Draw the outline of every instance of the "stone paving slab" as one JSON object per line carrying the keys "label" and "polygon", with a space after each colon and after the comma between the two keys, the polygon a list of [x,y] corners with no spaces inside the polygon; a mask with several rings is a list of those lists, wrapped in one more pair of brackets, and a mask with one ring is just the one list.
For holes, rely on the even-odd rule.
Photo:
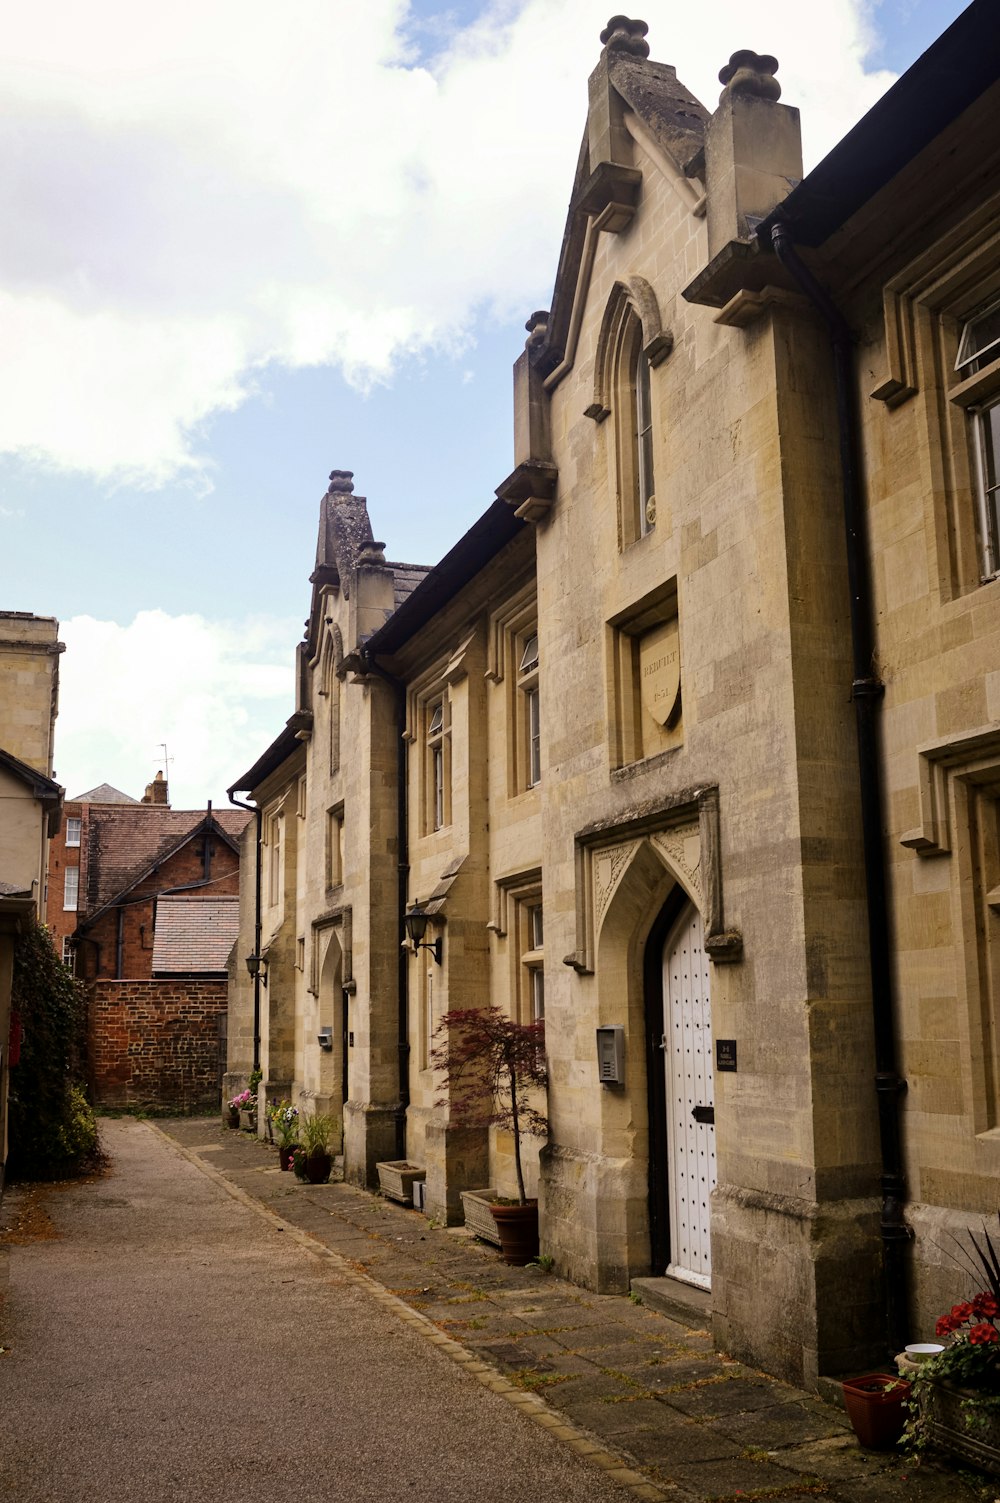
{"label": "stone paving slab", "polygon": [[820,1497],[842,1503],[992,1503],[1000,1497],[1000,1483],[952,1471],[947,1466],[861,1451],[842,1411],[713,1351],[710,1336],[620,1297],[593,1294],[534,1267],[510,1270],[495,1251],[458,1229],[437,1227],[421,1214],[342,1182],[310,1188],[275,1170],[277,1149],[205,1119],[162,1119],[157,1127],[205,1166],[380,1286],[409,1319],[425,1321],[435,1340],[460,1344],[451,1348],[480,1380],[500,1387],[576,1448],[592,1446],[600,1465],[638,1497],[689,1503],[742,1503],[746,1500]]}

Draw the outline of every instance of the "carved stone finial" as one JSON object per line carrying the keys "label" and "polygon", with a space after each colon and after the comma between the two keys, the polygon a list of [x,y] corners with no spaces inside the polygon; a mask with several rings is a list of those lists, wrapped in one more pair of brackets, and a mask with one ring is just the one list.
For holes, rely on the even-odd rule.
{"label": "carved stone finial", "polygon": [[328,494],[353,494],[354,489],[353,482],[353,472],[345,470],[335,470],[330,472]]}
{"label": "carved stone finial", "polygon": [[533,349],[543,343],[546,336],[549,316],[549,310],[539,310],[531,314],[525,325],[529,337],[526,341],[526,349]]}
{"label": "carved stone finial", "polygon": [[774,75],[778,67],[777,59],[769,55],[759,55],[747,48],[731,54],[729,65],[720,70],[719,79],[725,87],[723,94],[751,96],[776,102],[781,96],[781,87]]}
{"label": "carved stone finial", "polygon": [[649,28],[645,21],[631,19],[623,15],[616,15],[611,18],[599,37],[607,51],[623,52],[644,59],[649,57],[649,44],[644,40]]}
{"label": "carved stone finial", "polygon": [[384,542],[373,540],[366,540],[359,546],[357,561],[359,567],[366,567],[381,566],[385,564],[384,550],[385,546]]}

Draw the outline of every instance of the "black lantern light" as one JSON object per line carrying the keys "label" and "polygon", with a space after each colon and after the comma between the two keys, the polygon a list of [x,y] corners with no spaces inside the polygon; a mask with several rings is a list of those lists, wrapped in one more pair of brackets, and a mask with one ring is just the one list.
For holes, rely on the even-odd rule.
{"label": "black lantern light", "polygon": [[422,948],[430,950],[437,964],[442,965],[443,941],[440,936],[428,943],[423,942],[431,916],[419,902],[406,911],[404,918],[406,933],[415,950]]}

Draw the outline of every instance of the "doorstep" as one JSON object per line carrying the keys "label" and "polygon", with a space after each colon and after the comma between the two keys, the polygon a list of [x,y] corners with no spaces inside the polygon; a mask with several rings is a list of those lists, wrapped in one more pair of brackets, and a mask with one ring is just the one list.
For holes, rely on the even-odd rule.
{"label": "doorstep", "polygon": [[630,1293],[639,1296],[643,1305],[692,1329],[705,1329],[710,1323],[712,1308],[710,1292],[670,1277],[641,1277],[630,1280]]}

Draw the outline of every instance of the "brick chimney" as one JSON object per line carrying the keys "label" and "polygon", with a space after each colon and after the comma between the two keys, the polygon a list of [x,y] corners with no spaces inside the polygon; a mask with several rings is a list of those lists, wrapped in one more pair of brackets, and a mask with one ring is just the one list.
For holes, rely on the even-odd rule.
{"label": "brick chimney", "polygon": [[169,808],[168,795],[168,784],[162,771],[157,771],[153,781],[146,786],[145,793],[141,801],[143,804],[160,806]]}

